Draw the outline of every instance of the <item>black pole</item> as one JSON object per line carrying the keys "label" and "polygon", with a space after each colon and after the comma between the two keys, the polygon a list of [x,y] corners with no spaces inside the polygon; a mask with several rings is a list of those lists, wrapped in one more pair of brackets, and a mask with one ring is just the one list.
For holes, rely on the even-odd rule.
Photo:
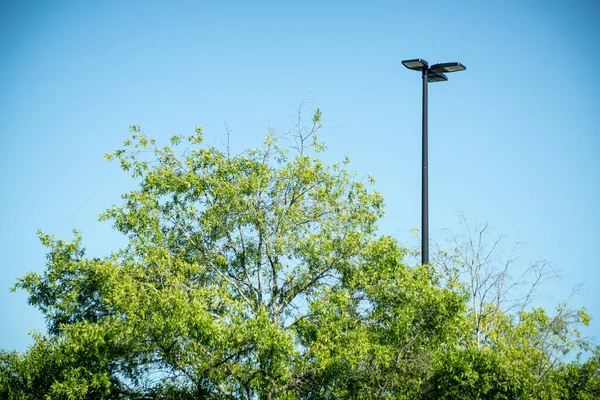
{"label": "black pole", "polygon": [[422,219],[421,224],[422,228],[422,264],[424,265],[429,263],[429,242],[428,219],[428,72],[426,66],[423,70],[423,93],[422,116]]}

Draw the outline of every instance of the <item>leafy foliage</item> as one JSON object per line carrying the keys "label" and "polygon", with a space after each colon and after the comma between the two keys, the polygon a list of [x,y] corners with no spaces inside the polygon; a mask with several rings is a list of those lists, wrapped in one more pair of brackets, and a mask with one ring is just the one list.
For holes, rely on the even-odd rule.
{"label": "leafy foliage", "polygon": [[429,392],[433,399],[520,399],[524,397],[523,377],[506,358],[489,349],[478,349],[474,347],[466,348],[443,354],[438,360],[429,384],[431,385]]}
{"label": "leafy foliage", "polygon": [[[15,399],[95,399],[118,398],[151,399],[302,399],[527,398],[532,393],[557,393],[566,398],[589,398],[598,390],[598,357],[565,365],[557,356],[588,344],[574,339],[578,324],[589,322],[587,315],[563,308],[552,318],[543,309],[523,310],[518,314],[503,313],[496,303],[481,302],[494,318],[474,317],[469,286],[440,272],[436,265],[412,266],[404,259],[408,252],[391,237],[378,235],[376,223],[383,215],[383,199],[347,169],[349,160],[327,166],[317,157],[325,148],[318,138],[322,115],[318,109],[308,127],[299,123],[293,148],[281,148],[275,136],[267,136],[263,147],[231,157],[230,150],[204,146],[201,127],[188,137],[173,136],[171,146],[160,148],[135,125],[123,148],[107,155],[140,182],[137,189],[123,195],[123,204],[111,207],[100,216],[129,239],[127,246],[104,258],[86,258],[79,232],[70,243],[39,232],[40,241],[48,248],[47,267],[43,273],[28,273],[14,287],[29,292],[29,303],[41,310],[47,319],[48,334],[36,334],[34,343],[25,354],[0,351],[0,397]],[[485,332],[485,340],[476,335],[472,332]]]}

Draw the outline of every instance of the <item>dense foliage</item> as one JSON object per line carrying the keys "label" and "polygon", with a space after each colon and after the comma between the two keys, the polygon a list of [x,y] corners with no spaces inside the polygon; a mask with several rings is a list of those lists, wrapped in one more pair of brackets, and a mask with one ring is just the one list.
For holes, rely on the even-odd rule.
{"label": "dense foliage", "polygon": [[[140,181],[137,189],[123,196],[123,204],[109,209],[100,216],[128,238],[128,246],[104,258],[87,258],[78,232],[70,243],[40,232],[40,240],[48,247],[47,268],[40,274],[31,272],[17,282],[16,288],[29,292],[29,302],[42,311],[47,321],[47,334],[37,333],[27,353],[0,351],[0,398],[17,399],[276,399],[406,399],[429,398],[458,399],[600,399],[599,351],[585,362],[566,362],[564,356],[575,350],[590,350],[590,343],[578,337],[578,325],[590,322],[586,312],[561,308],[552,316],[544,309],[523,309],[516,313],[504,312],[493,302],[482,302],[487,313],[476,312],[467,283],[433,265],[412,265],[406,260],[408,251],[390,237],[378,235],[376,223],[383,214],[383,198],[346,169],[349,161],[327,166],[318,157],[325,147],[316,140],[321,116],[317,109],[310,126],[298,130],[296,147],[280,148],[275,137],[267,137],[262,149],[231,156],[229,150],[203,146],[201,128],[189,137],[172,137],[172,147],[159,148],[136,127],[124,148],[108,155]],[[457,268],[465,264],[447,254],[445,259]]]}

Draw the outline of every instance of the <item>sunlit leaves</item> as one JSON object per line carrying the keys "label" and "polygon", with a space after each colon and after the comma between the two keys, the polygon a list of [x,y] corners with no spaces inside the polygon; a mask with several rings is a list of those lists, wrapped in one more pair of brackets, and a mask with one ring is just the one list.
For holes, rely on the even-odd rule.
{"label": "sunlit leaves", "polygon": [[196,127],[191,135],[176,135],[162,148],[134,125],[122,148],[104,156],[117,161],[139,184],[99,216],[127,238],[127,246],[104,258],[87,258],[78,231],[70,242],[39,232],[40,242],[49,249],[45,271],[27,274],[14,286],[29,293],[29,302],[43,313],[48,325],[48,335],[37,334],[33,346],[24,354],[0,352],[0,398],[96,399],[111,398],[180,399],[205,398],[253,399],[323,399],[346,398],[377,399],[455,398],[526,398],[528,393],[571,393],[570,382],[549,385],[565,376],[581,377],[591,389],[597,387],[594,365],[554,362],[574,349],[589,349],[589,342],[579,337],[578,325],[591,321],[586,311],[559,307],[553,315],[542,309],[523,310],[519,313],[506,313],[496,304],[483,301],[478,320],[486,340],[474,341],[473,311],[465,285],[459,281],[460,260],[444,275],[438,266],[409,265],[404,257],[413,253],[400,247],[394,238],[378,234],[377,222],[384,214],[383,196],[366,188],[375,181],[368,175],[364,184],[348,167],[350,158],[329,166],[317,155],[326,149],[316,135],[323,126],[322,113],[318,108],[306,127],[300,120],[292,147],[281,147],[277,135],[270,133],[261,147],[232,156],[229,150],[204,145],[202,127]]}

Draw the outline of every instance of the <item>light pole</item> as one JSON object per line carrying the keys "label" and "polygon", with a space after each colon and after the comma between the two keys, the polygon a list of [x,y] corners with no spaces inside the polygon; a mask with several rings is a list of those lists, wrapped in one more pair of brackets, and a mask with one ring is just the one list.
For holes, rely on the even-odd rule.
{"label": "light pole", "polygon": [[422,264],[429,264],[429,241],[428,218],[428,83],[447,81],[446,73],[461,71],[466,70],[465,66],[458,62],[442,63],[435,64],[430,67],[426,61],[421,59],[402,60],[402,64],[409,69],[422,72],[422,85],[423,89],[422,110],[422,219],[421,223],[422,237]]}

